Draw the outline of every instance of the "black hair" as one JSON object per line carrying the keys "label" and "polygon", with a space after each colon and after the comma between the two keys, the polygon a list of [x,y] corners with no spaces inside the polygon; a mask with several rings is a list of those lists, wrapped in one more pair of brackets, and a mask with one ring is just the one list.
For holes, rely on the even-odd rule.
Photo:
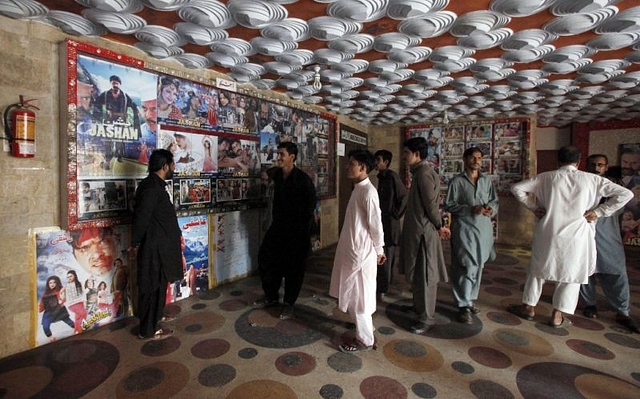
{"label": "black hair", "polygon": [[170,165],[174,163],[173,154],[169,151],[165,149],[155,149],[152,153],[149,159],[148,168],[149,173],[153,173],[158,171],[162,169],[166,165]]}
{"label": "black hair", "polygon": [[167,86],[169,85],[173,85],[177,88],[175,89],[179,89],[180,85],[180,83],[177,79],[166,76],[164,76],[160,78],[160,83],[161,87]]}
{"label": "black hair", "polygon": [[383,149],[375,152],[374,157],[381,157],[381,159],[389,164],[390,164],[392,159],[393,155],[389,150]]}
{"label": "black hair", "polygon": [[558,150],[558,162],[562,165],[574,164],[579,162],[581,154],[581,151],[577,147],[573,146],[564,146]]}
{"label": "black hair", "polygon": [[285,149],[289,155],[294,155],[294,161],[297,160],[298,149],[296,144],[292,142],[282,142],[276,147],[279,149]]}
{"label": "black hair", "polygon": [[78,279],[78,278],[77,274],[75,270],[69,270],[66,275],[71,274],[74,276],[74,285],[75,285],[77,290],[80,292],[82,291],[82,285]]}
{"label": "black hair", "polygon": [[409,139],[404,142],[403,146],[410,150],[412,152],[418,152],[421,160],[427,158],[428,148],[427,140],[423,137],[414,137]]}
{"label": "black hair", "polygon": [[369,150],[361,149],[351,150],[348,154],[348,158],[352,158],[357,161],[360,165],[364,165],[366,169],[367,174],[371,172],[375,164],[375,156]]}
{"label": "black hair", "polygon": [[111,77],[110,75],[109,82],[116,81],[121,84],[122,83],[120,77],[116,75],[112,75]]}
{"label": "black hair", "polygon": [[478,147],[473,146],[475,147],[470,147],[465,150],[463,154],[463,158],[466,158],[476,152],[478,152],[482,155],[480,156],[484,156],[484,154],[482,150]]}
{"label": "black hair", "polygon": [[593,155],[589,155],[586,161],[588,163],[592,160],[596,158],[604,158],[608,166],[609,161],[607,156],[603,154],[591,154]]}

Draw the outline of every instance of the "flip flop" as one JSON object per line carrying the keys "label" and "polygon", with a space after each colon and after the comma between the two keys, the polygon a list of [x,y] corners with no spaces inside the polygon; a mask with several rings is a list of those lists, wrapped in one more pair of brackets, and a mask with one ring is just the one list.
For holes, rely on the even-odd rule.
{"label": "flip flop", "polygon": [[513,305],[509,305],[506,309],[508,312],[526,320],[531,321],[534,319],[534,316],[526,313],[522,311],[522,305],[512,304]]}
{"label": "flip flop", "polygon": [[366,346],[360,345],[356,343],[346,343],[344,344],[343,344],[338,347],[341,352],[346,353],[353,353],[361,351],[369,351],[374,349],[374,346]]}
{"label": "flip flop", "polygon": [[552,327],[557,329],[562,328],[566,328],[574,324],[572,322],[570,319],[563,317],[562,322],[559,324],[553,324],[551,320],[548,324]]}

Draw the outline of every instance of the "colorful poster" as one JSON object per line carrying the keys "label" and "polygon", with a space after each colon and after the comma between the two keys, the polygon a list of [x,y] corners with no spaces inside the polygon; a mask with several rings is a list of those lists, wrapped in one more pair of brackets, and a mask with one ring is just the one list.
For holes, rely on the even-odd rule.
{"label": "colorful poster", "polygon": [[157,138],[156,97],[156,75],[142,70],[78,54],[77,65],[77,148],[78,178],[140,177],[145,175],[149,154],[156,148]]}
{"label": "colorful poster", "polygon": [[218,102],[218,92],[215,88],[170,76],[159,76],[157,82],[157,93],[158,103],[157,114],[159,122],[167,125],[209,130],[215,130],[219,129]]}
{"label": "colorful poster", "polygon": [[186,267],[184,279],[174,284],[174,300],[182,299],[194,295],[199,292],[203,292],[209,289],[209,224],[207,215],[190,216],[178,218],[178,222],[182,231],[184,242],[184,246],[183,253]]}
{"label": "colorful poster", "polygon": [[35,342],[40,345],[83,332],[131,315],[131,299],[130,278],[131,274],[127,249],[130,242],[129,226],[118,226],[111,228],[90,228],[72,232],[60,231],[41,233],[36,233],[36,297],[38,312]]}
{"label": "colorful poster", "polygon": [[625,206],[621,218],[621,233],[624,245],[629,245],[640,246],[640,143],[624,144],[620,146],[620,161],[622,184],[633,192],[634,196]]}
{"label": "colorful poster", "polygon": [[260,228],[260,212],[257,208],[252,210],[215,214],[213,220],[215,231],[215,279],[217,283],[221,283],[249,275],[257,266],[257,260],[254,255],[258,253],[260,240],[259,236]]}

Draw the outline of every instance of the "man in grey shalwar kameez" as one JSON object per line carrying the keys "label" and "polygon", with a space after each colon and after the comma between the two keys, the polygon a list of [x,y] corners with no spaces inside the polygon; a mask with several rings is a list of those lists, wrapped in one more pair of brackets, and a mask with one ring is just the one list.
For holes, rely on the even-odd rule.
{"label": "man in grey shalwar kameez", "polygon": [[[590,318],[597,318],[596,295],[596,285],[599,280],[603,292],[612,308],[616,311],[616,322],[633,332],[640,333],[640,330],[635,322],[630,316],[630,292],[626,266],[626,259],[624,247],[622,241],[619,218],[625,208],[621,208],[611,216],[597,219],[595,236],[597,255],[595,273],[589,277],[589,282],[580,286],[580,296],[586,305],[583,314]],[[587,171],[605,177],[608,170],[608,157],[603,154],[592,154],[587,159]],[[622,185],[622,180],[610,178],[614,182]]]}
{"label": "man in grey shalwar kameez", "polygon": [[459,310],[458,321],[469,324],[473,323],[472,314],[477,314],[480,310],[473,304],[478,297],[483,267],[485,262],[493,256],[493,228],[491,218],[498,213],[498,198],[490,178],[480,172],[483,154],[477,146],[466,149],[463,155],[464,171],[451,180],[445,201],[445,210],[452,214],[451,236],[451,264],[450,273],[453,295]]}
{"label": "man in grey shalwar kameez", "polygon": [[448,281],[441,240],[449,238],[450,232],[448,228],[442,225],[439,207],[440,188],[439,177],[426,160],[428,148],[425,137],[414,137],[404,142],[403,155],[404,162],[411,168],[412,179],[404,221],[400,249],[400,273],[404,273],[407,281],[412,285],[414,311],[417,315],[416,323],[410,327],[410,331],[417,334],[422,334],[433,327],[435,319],[435,309],[438,283]]}

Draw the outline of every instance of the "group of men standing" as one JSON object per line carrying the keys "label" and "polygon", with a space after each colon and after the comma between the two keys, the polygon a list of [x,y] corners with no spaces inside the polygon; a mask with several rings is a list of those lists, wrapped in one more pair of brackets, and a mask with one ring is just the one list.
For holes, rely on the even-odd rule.
{"label": "group of men standing", "polygon": [[[342,352],[354,352],[376,348],[372,314],[376,311],[376,297],[384,298],[392,281],[394,262],[399,249],[398,270],[411,285],[414,305],[405,310],[412,314],[411,332],[421,334],[434,327],[438,283],[451,281],[453,297],[458,309],[457,321],[470,325],[480,309],[476,307],[484,264],[495,257],[492,218],[498,213],[498,198],[490,178],[481,172],[483,153],[478,147],[470,147],[463,153],[464,171],[450,181],[443,208],[452,215],[451,229],[444,223],[440,207],[440,178],[427,161],[428,144],[425,138],[415,137],[404,142],[402,159],[411,171],[411,183],[408,191],[395,171],[388,169],[393,155],[388,151],[356,150],[349,152],[345,175],[354,183],[336,250],[329,294],[338,299],[338,308],[349,315],[356,328],[355,339],[338,346]],[[585,317],[597,317],[595,286],[597,276],[610,303],[617,311],[616,321],[632,331],[640,332],[629,314],[629,289],[623,249],[615,214],[633,195],[631,191],[604,177],[608,164],[606,156],[599,154],[588,157],[588,173],[577,170],[581,152],[576,147],[564,147],[558,151],[559,169],[541,174],[512,186],[514,197],[533,212],[537,219],[533,239],[531,260],[521,304],[508,306],[507,311],[531,321],[545,281],[556,282],[550,325],[559,329],[571,324],[564,314],[574,314],[580,294],[586,304]],[[279,290],[284,280],[284,295],[280,316],[281,320],[293,317],[294,306],[301,289],[310,248],[310,233],[316,201],[315,189],[310,177],[296,166],[297,146],[289,141],[278,145],[277,168],[273,175],[272,222],[260,246],[258,261],[264,296],[253,303],[257,307],[280,305]],[[149,160],[149,177],[141,183],[136,193],[131,250],[138,251],[138,315],[141,321],[140,338],[162,339],[173,332],[157,325],[163,318],[164,286],[175,277],[180,265],[179,229],[176,217],[165,189],[175,167],[172,153],[156,149]],[[451,239],[451,266],[448,274],[443,254],[442,240]],[[375,167],[378,171],[378,188],[374,186],[368,177]]]}

